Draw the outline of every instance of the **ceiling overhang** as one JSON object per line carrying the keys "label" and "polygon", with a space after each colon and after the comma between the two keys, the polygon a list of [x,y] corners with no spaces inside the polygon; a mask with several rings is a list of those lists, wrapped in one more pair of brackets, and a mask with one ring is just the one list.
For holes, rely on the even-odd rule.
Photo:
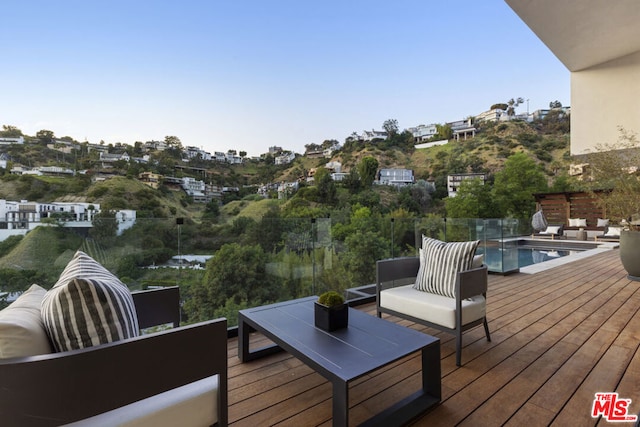
{"label": "ceiling overhang", "polygon": [[611,61],[640,51],[640,0],[504,0],[514,11],[570,71],[578,71]]}

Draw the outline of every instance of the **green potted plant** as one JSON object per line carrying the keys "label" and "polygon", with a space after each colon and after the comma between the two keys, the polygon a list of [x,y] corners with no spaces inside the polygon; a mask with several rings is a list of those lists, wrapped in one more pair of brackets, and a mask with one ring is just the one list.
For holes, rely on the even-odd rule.
{"label": "green potted plant", "polygon": [[591,172],[591,187],[604,190],[595,194],[606,215],[613,224],[618,224],[623,227],[620,233],[620,259],[630,279],[640,281],[640,144],[636,133],[619,128],[620,135],[616,143],[600,144],[596,145],[596,151],[587,155],[588,162]]}
{"label": "green potted plant", "polygon": [[334,291],[329,291],[320,295],[314,306],[314,314],[315,326],[326,331],[332,331],[347,327],[348,321],[348,306],[345,302],[343,296]]}

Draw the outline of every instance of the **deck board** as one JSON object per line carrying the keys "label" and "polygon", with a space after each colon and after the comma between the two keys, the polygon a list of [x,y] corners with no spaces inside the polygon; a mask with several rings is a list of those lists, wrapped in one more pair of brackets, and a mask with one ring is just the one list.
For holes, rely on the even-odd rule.
{"label": "deck board", "polygon": [[[483,426],[608,425],[603,421],[593,419],[590,412],[595,392],[618,391],[621,397],[632,399],[631,414],[640,413],[640,283],[628,280],[619,260],[619,251],[614,250],[535,274],[490,275],[487,310],[492,342],[487,342],[482,328],[474,328],[463,335],[463,367],[455,366],[455,343],[452,336],[385,314],[386,319],[439,337],[441,341],[442,403],[413,422],[413,426]],[[240,363],[237,357],[237,338],[228,340],[229,368],[229,417],[231,426],[331,426],[331,384],[321,376],[287,353],[280,353],[247,363]],[[359,379],[350,386],[350,423],[356,425],[420,387],[419,356],[415,353]],[[375,304],[358,307],[369,315],[375,315]],[[256,334],[251,341],[266,343],[266,339]]]}

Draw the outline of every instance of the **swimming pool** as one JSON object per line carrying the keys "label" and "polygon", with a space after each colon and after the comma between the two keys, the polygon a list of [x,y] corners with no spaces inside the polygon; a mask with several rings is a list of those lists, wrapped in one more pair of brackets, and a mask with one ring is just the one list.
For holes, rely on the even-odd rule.
{"label": "swimming pool", "polygon": [[505,273],[513,272],[517,271],[521,268],[553,260],[572,255],[592,249],[598,246],[597,244],[588,244],[565,241],[539,241],[527,239],[519,239],[507,242],[503,242],[502,247],[492,246],[483,246],[479,247],[477,253],[485,255],[485,262],[490,272]]}

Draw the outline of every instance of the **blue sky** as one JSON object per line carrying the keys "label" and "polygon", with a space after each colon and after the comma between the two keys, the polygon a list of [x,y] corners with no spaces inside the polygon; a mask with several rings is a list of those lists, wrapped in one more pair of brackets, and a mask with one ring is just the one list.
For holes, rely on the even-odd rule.
{"label": "blue sky", "polygon": [[[458,120],[487,110],[491,105],[517,96],[529,100],[529,111],[547,107],[550,101],[558,100],[565,106],[570,104],[569,72],[502,0],[429,0],[367,1],[243,0],[121,1],[63,0],[55,2],[29,0],[3,3],[0,45],[4,58],[0,73],[0,125],[14,125],[30,136],[43,129],[81,141],[110,143],[161,140],[168,135],[178,136],[183,144],[201,147],[212,152],[234,149],[258,156],[274,145],[302,153],[305,145],[335,138],[341,142],[354,131],[381,129],[384,120],[397,119],[400,128]],[[526,112],[526,102],[517,111]]]}

